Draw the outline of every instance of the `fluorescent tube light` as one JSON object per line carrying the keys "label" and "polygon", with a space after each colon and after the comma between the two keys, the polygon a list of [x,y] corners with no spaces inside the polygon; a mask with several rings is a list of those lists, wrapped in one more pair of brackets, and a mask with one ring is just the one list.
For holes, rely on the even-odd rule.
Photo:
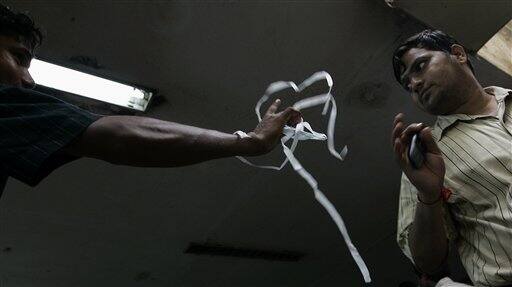
{"label": "fluorescent tube light", "polygon": [[36,59],[33,59],[30,66],[29,71],[36,83],[40,85],[78,95],[141,111],[145,111],[152,95],[152,92],[96,76],[60,66]]}

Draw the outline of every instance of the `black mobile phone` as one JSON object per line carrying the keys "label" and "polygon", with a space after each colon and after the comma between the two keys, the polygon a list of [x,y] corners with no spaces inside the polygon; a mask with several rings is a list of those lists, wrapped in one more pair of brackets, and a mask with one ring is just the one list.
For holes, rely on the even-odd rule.
{"label": "black mobile phone", "polygon": [[409,161],[411,164],[413,168],[418,169],[421,167],[425,159],[425,149],[420,138],[419,134],[418,133],[413,135],[411,142],[409,146],[408,153],[407,153]]}

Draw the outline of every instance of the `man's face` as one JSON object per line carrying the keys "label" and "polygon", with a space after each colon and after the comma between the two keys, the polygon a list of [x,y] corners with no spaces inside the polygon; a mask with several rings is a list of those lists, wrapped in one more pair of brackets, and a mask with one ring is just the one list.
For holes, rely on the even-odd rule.
{"label": "man's face", "polygon": [[405,65],[401,72],[401,83],[410,93],[415,104],[423,110],[434,115],[450,114],[460,106],[461,102],[459,85],[463,84],[460,73],[464,73],[459,63],[452,59],[453,56],[441,51],[433,51],[421,48],[412,48],[405,53],[402,57],[402,61]]}
{"label": "man's face", "polygon": [[10,85],[20,87],[33,88],[35,84],[34,81],[29,73],[28,69],[33,56],[31,52],[26,45],[12,37],[0,35],[0,84]]}

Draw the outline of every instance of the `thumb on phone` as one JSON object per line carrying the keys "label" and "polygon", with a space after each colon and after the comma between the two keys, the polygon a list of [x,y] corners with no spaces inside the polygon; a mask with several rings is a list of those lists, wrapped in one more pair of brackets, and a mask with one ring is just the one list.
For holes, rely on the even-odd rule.
{"label": "thumb on phone", "polygon": [[431,128],[427,127],[424,127],[420,132],[420,138],[426,150],[426,152],[438,154],[442,154],[433,136],[432,135]]}

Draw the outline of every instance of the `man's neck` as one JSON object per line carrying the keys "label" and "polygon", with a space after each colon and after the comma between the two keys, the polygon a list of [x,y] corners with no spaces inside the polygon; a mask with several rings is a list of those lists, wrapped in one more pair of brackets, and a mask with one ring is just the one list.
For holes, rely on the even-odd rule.
{"label": "man's neck", "polygon": [[485,92],[481,85],[477,82],[472,84],[464,91],[466,94],[465,96],[467,100],[452,113],[455,114],[480,115],[496,115],[497,111],[497,104],[496,100],[494,96]]}

